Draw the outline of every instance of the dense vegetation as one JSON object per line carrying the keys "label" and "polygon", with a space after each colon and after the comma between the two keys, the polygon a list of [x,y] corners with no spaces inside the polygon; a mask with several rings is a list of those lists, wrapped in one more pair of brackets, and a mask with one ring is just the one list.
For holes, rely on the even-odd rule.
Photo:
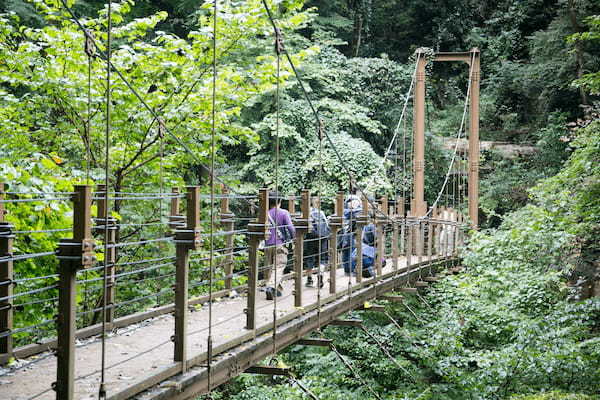
{"label": "dense vegetation", "polygon": [[[403,329],[398,329],[379,314],[364,313],[367,329],[385,342],[400,366],[390,362],[362,332],[348,328],[326,328],[325,332],[379,395],[391,399],[457,399],[585,400],[598,398],[600,377],[600,287],[598,283],[600,248],[600,127],[597,97],[600,93],[600,5],[592,0],[473,1],[373,0],[273,0],[287,45],[346,166],[380,195],[401,189],[396,176],[377,169],[396,125],[413,70],[412,52],[422,46],[444,51],[457,51],[479,46],[482,52],[481,139],[537,147],[535,154],[512,157],[493,151],[482,153],[481,211],[484,230],[473,234],[464,253],[465,274],[446,278],[420,298],[406,300],[418,318],[401,305],[386,306]],[[73,183],[103,180],[104,61],[85,55],[83,36],[58,1],[0,0],[0,181],[12,182],[14,191],[70,192]],[[133,2],[125,0],[116,5],[114,62],[174,136],[165,133],[119,78],[112,82],[111,178],[114,190],[157,191],[162,186],[205,182],[202,164],[208,160],[212,50],[210,5],[186,0]],[[275,67],[270,26],[259,0],[237,0],[222,4],[219,26],[217,121],[219,172],[223,179],[247,192],[274,182]],[[319,165],[318,140],[309,107],[287,64],[283,64],[281,97],[281,151],[277,182],[284,193],[308,188],[330,194],[347,186],[348,178],[328,145],[323,150],[323,168]],[[468,72],[461,65],[435,65],[428,73],[427,200],[433,202],[444,176],[449,155],[439,138],[455,136],[460,122]],[[371,396],[329,351],[292,347],[279,356],[322,399],[362,399]],[[224,386],[213,398],[250,399],[302,398],[302,391],[285,381],[243,376]],[[9,208],[17,230],[65,228],[68,224],[68,205],[58,202],[46,208],[23,203]],[[101,44],[105,41],[106,6],[102,0],[76,1],[74,9]],[[117,218],[137,222],[157,220],[163,209],[116,203],[114,211]],[[21,241],[17,252],[51,251],[63,232]],[[56,268],[54,261],[21,263],[21,277],[52,274]],[[158,290],[154,286],[126,283],[125,300]],[[52,317],[54,310],[38,307],[35,312],[17,315],[31,322]],[[150,227],[142,232],[122,232],[131,237],[157,236],[161,229]],[[196,156],[184,152],[173,137],[181,138]],[[96,299],[80,299],[85,309]],[[148,303],[121,312],[138,310]],[[146,256],[159,254],[154,248]]]}

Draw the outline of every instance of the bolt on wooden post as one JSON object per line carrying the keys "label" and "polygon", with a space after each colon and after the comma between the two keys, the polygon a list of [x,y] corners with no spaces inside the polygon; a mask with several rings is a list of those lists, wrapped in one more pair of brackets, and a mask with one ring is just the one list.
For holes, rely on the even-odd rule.
{"label": "bolt on wooden post", "polygon": [[343,224],[344,198],[344,192],[338,192],[335,201],[335,213],[330,219],[330,225],[331,231],[329,240],[330,260],[330,265],[329,292],[332,294],[336,293],[337,281],[336,283],[338,260],[338,243],[337,239],[339,230],[342,228]]}
{"label": "bolt on wooden post", "polygon": [[295,307],[302,307],[303,303],[303,292],[302,279],[304,260],[304,238],[309,229],[310,207],[311,198],[310,191],[304,188],[301,193],[301,198],[300,217],[294,219],[294,225],[296,230],[296,234],[294,250],[294,301]]}
{"label": "bolt on wooden post", "polygon": [[224,230],[228,232],[226,239],[227,255],[225,259],[224,265],[225,279],[224,283],[227,290],[232,290],[233,259],[234,229],[234,222],[235,216],[230,209],[230,202],[228,189],[223,184],[222,189],[222,196],[220,206],[220,214],[221,224]]}
{"label": "bolt on wooden post", "polygon": [[174,342],[174,361],[181,363],[182,372],[187,371],[187,331],[188,309],[189,277],[189,263],[190,251],[199,249],[201,244],[200,235],[200,188],[196,186],[187,187],[186,204],[186,227],[175,230],[176,260],[175,297],[175,306],[174,313],[175,319]]}
{"label": "bolt on wooden post", "polygon": [[78,270],[91,267],[95,263],[94,246],[91,230],[91,185],[80,185],[74,187],[73,204],[73,239],[62,239],[59,244],[57,255],[59,262],[59,295],[57,325],[57,381],[53,386],[56,392],[56,398],[60,400],[74,400],[75,343],[76,337],[76,275]]}
{"label": "bolt on wooden post", "polygon": [[249,245],[248,268],[248,291],[246,313],[246,329],[252,330],[256,329],[256,304],[258,277],[258,249],[260,241],[265,239],[269,226],[267,222],[269,191],[268,189],[259,189],[259,209],[256,221],[248,224],[248,239]]}
{"label": "bolt on wooden post", "polygon": [[7,362],[12,357],[13,347],[13,339],[11,333],[13,326],[13,311],[12,307],[13,283],[14,274],[13,269],[13,262],[11,258],[13,255],[13,249],[14,235],[12,231],[14,227],[5,218],[6,212],[3,201],[5,200],[4,188],[4,184],[0,182],[0,298],[5,298],[6,300],[0,302],[0,334],[9,334],[0,339],[0,364]]}
{"label": "bolt on wooden post", "polygon": [[[119,228],[117,219],[107,213],[108,205],[104,194],[107,190],[106,185],[97,185],[97,193],[102,193],[97,201],[97,216],[95,220],[96,225],[95,232],[103,236],[103,240],[108,244],[107,254],[104,255],[104,261],[107,266],[107,284],[106,303],[107,305],[105,321],[110,324],[114,321],[114,307],[116,286],[115,275],[115,265],[117,258],[117,252],[116,243],[117,233]],[[105,226],[108,228],[106,231]],[[108,214],[108,218],[105,218]]]}

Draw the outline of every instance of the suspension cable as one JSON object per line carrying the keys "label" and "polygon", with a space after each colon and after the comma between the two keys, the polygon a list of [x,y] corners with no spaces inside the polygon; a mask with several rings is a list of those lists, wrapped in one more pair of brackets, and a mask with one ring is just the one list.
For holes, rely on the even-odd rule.
{"label": "suspension cable", "polygon": [[[279,172],[280,150],[280,86],[281,64],[281,55],[284,50],[283,39],[278,28],[274,26],[275,45],[274,47],[276,55],[276,83],[275,104],[276,112],[275,141],[274,145],[275,149],[275,177],[274,181],[276,198],[279,199]],[[279,285],[277,273],[279,257],[278,259],[279,246],[285,246],[285,244],[278,245],[277,241],[279,230],[279,207],[276,202],[275,215],[275,247],[272,251],[274,252],[273,259],[273,272],[274,287],[272,288],[273,302],[273,334],[272,332],[273,355],[276,355],[277,316],[277,312]]]}
{"label": "suspension cable", "polygon": [[103,289],[102,312],[102,332],[101,355],[101,376],[99,390],[99,399],[106,399],[106,375],[105,371],[106,363],[106,328],[108,285],[108,266],[107,262],[108,248],[108,239],[109,226],[108,221],[110,204],[108,199],[110,190],[110,144],[111,122],[111,78],[112,34],[112,1],[109,0],[108,4],[107,23],[106,76],[106,105],[105,148],[105,200],[104,217],[104,248]]}
{"label": "suspension cable", "polygon": [[[110,59],[107,58],[108,54],[101,51],[97,45],[95,40],[77,17],[71,7],[67,4],[67,0],[59,0],[72,19],[96,48],[99,56],[107,61],[107,65],[113,70],[129,90],[152,116],[155,120],[160,120],[160,118],[156,111],[146,102],[140,94],[127,79],[121,70],[114,65]],[[164,129],[185,152],[202,168],[212,175],[215,171],[210,171],[198,154],[192,150],[189,146],[170,129],[165,124]],[[232,194],[241,194],[222,180],[222,179],[215,175],[214,179],[228,189]],[[257,206],[253,203],[248,201],[249,207],[256,209]]]}
{"label": "suspension cable", "polygon": [[[365,189],[358,183],[349,167],[347,166],[335,144],[326,130],[323,130],[324,135],[340,164],[348,176],[352,184],[370,204],[375,213],[379,213],[386,219],[391,222],[392,220],[388,214],[382,212],[371,198],[367,194]],[[298,70],[289,53],[284,47],[283,49],[283,53],[288,61],[304,96],[314,117],[317,127],[321,125],[321,118],[310,97]],[[274,18],[271,10],[266,0],[262,0],[263,5],[273,28],[277,30],[279,29]]]}
{"label": "suspension cable", "polygon": [[394,364],[406,374],[411,377],[414,382],[415,380],[414,376],[395,359],[381,341],[375,337],[375,335],[368,331],[368,330],[365,326],[361,324],[360,326],[362,331],[372,340],[373,340],[380,349]]}
{"label": "suspension cable", "polygon": [[209,271],[209,320],[207,344],[207,379],[209,397],[213,398],[211,394],[212,366],[212,359],[213,345],[212,341],[213,299],[214,259],[214,238],[215,214],[214,206],[215,194],[215,184],[214,180],[215,162],[216,112],[216,94],[217,72],[217,61],[216,57],[217,45],[217,34],[218,0],[213,0],[213,32],[212,43],[213,47],[212,68],[212,108],[211,112],[212,124],[211,129],[210,190],[210,248]]}
{"label": "suspension cable", "polygon": [[[405,96],[405,101],[402,109],[401,114],[395,129],[391,140],[387,148],[381,163],[378,167],[373,176],[376,177],[384,166],[391,150],[396,140],[398,134],[400,130],[401,125],[405,117],[406,111],[412,90],[416,78],[418,63],[422,54],[418,53],[416,62],[415,63],[415,68],[412,75],[408,90]],[[369,185],[367,185],[367,190],[369,189]]]}
{"label": "suspension cable", "polygon": [[378,400],[382,400],[380,396],[371,387],[364,379],[361,375],[357,373],[353,366],[342,356],[333,342],[330,342],[330,346],[331,350],[335,353],[338,358],[346,367],[353,375],[355,378],[361,382],[362,386],[365,386]]}

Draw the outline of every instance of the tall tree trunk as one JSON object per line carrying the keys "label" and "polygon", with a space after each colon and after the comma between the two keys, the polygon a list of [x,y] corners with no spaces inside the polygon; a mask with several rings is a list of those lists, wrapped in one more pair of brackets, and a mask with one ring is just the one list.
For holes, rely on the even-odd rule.
{"label": "tall tree trunk", "polygon": [[[577,67],[577,78],[580,79],[584,76],[584,54],[583,43],[578,40],[575,43],[575,52]],[[583,30],[577,19],[575,0],[568,0],[567,9],[571,25],[575,33],[579,33],[583,31]],[[586,105],[590,104],[589,103],[588,97],[584,89],[581,86],[579,90],[582,104]]]}
{"label": "tall tree trunk", "polygon": [[362,38],[363,16],[358,10],[355,15],[354,26],[353,42],[352,47],[352,56],[358,57]]}
{"label": "tall tree trunk", "polygon": [[347,0],[347,4],[349,8],[352,12],[353,18],[353,31],[351,43],[350,54],[351,56],[356,57],[358,56],[362,39],[363,21],[363,8],[362,6],[363,0]]}

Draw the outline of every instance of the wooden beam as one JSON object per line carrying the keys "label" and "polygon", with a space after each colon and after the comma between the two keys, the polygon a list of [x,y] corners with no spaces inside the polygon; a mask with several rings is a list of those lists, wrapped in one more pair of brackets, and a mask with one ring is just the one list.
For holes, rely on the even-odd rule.
{"label": "wooden beam", "polygon": [[379,312],[383,312],[385,311],[385,307],[382,305],[375,305],[373,304],[366,307],[365,306],[364,304],[360,306],[355,310],[362,311],[368,311]]}
{"label": "wooden beam", "polygon": [[340,326],[346,326],[359,327],[361,326],[363,321],[362,320],[348,319],[335,319],[337,320],[332,320],[329,324],[329,325]]}
{"label": "wooden beam", "polygon": [[298,344],[296,345],[311,346],[330,347],[332,343],[332,339],[312,338],[307,338],[305,339],[301,339],[294,344]]}
{"label": "wooden beam", "polygon": [[256,374],[270,375],[289,376],[290,374],[290,367],[283,368],[268,366],[251,366],[243,372],[247,373]]}
{"label": "wooden beam", "polygon": [[404,297],[400,295],[384,295],[379,297],[378,298],[378,299],[388,301],[397,303],[401,303],[404,299]]}
{"label": "wooden beam", "polygon": [[414,286],[418,288],[423,287],[428,287],[429,284],[425,281],[421,281],[423,280],[414,282]]}
{"label": "wooden beam", "polygon": [[400,288],[399,291],[405,293],[417,293],[417,288],[403,287],[404,288]]}
{"label": "wooden beam", "polygon": [[422,279],[426,282],[437,282],[441,279],[439,277],[433,276],[427,276],[429,277],[425,277]]}

